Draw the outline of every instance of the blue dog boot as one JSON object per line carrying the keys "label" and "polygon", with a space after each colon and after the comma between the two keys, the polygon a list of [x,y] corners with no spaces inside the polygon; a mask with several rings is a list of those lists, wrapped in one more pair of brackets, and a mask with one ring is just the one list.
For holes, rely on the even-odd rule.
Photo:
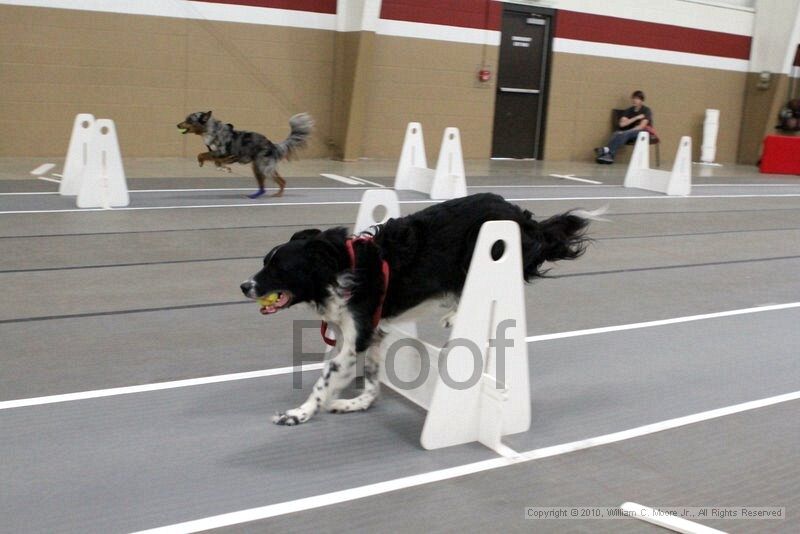
{"label": "blue dog boot", "polygon": [[260,189],[256,192],[248,195],[246,196],[251,199],[255,199],[260,197],[266,193],[265,189]]}

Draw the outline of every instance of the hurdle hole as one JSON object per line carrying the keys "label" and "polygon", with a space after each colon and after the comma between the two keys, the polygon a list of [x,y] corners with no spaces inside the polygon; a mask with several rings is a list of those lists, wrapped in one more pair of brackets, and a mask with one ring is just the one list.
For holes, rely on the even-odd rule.
{"label": "hurdle hole", "polygon": [[85,129],[88,129],[90,126],[90,122],[85,120],[81,122],[81,127]]}
{"label": "hurdle hole", "polygon": [[454,132],[453,134],[452,131],[449,135],[449,139],[452,140],[455,138]]}
{"label": "hurdle hole", "polygon": [[376,224],[381,224],[387,220],[388,216],[388,210],[386,206],[382,205],[376,205],[372,212],[372,217]]}
{"label": "hurdle hole", "polygon": [[103,135],[107,135],[109,132],[109,128],[105,126],[104,126],[100,128],[100,133]]}
{"label": "hurdle hole", "polygon": [[490,252],[492,259],[496,262],[502,259],[505,254],[506,248],[505,241],[501,240],[497,240],[492,246]]}

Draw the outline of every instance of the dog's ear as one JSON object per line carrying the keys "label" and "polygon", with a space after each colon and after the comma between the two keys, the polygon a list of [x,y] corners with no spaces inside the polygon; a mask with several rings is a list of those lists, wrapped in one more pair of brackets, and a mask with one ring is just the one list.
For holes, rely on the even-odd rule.
{"label": "dog's ear", "polygon": [[290,239],[290,241],[299,240],[306,240],[311,239],[321,233],[321,230],[317,229],[308,229],[297,232]]}
{"label": "dog's ear", "polygon": [[212,111],[207,111],[209,112],[202,113],[201,118],[201,122],[204,123],[208,121],[212,114]]}
{"label": "dog's ear", "polygon": [[306,254],[312,258],[312,263],[315,267],[315,271],[319,272],[321,266],[325,266],[335,272],[339,269],[339,252],[334,244],[324,239],[312,239],[303,247]]}

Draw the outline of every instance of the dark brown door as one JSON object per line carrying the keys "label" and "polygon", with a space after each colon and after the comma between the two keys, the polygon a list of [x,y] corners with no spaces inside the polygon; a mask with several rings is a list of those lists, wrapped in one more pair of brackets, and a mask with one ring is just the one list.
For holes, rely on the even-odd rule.
{"label": "dark brown door", "polygon": [[493,138],[492,158],[540,158],[542,149],[544,103],[546,84],[547,62],[549,55],[551,17],[543,14],[506,9],[503,15]]}

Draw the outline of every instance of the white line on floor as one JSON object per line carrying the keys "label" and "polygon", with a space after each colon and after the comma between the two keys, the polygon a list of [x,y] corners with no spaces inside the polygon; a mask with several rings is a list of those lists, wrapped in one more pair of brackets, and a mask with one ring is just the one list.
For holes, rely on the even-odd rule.
{"label": "white line on floor", "polygon": [[37,179],[41,180],[55,183],[60,184],[62,180],[41,176],[37,176]]}
{"label": "white line on floor", "polygon": [[29,172],[33,175],[39,176],[44,174],[55,167],[55,164],[51,163],[45,163],[34,169]]}
{"label": "white line on floor", "polygon": [[[175,381],[114,388],[6,401],[0,401],[0,410],[23,407],[127,394],[153,391],[222,382],[280,375],[294,372],[294,367],[279,368]],[[800,302],[788,303],[688,316],[652,321],[605,327],[525,337],[528,343],[603,333],[654,327],[672,324],[771,311],[776,311],[800,307]],[[302,371],[321,369],[322,363],[317,363],[302,366]]]}
{"label": "white line on floor", "polygon": [[[85,213],[101,211],[107,213],[126,211],[162,210],[175,209],[197,209],[240,208],[298,206],[315,206],[360,205],[360,200],[347,201],[290,202],[281,202],[237,204],[223,204],[164,206],[144,206],[107,209],[101,208],[39,210],[24,210],[0,211],[0,215],[17,214],[62,213]],[[655,195],[627,196],[596,196],[552,197],[506,198],[509,202],[525,202],[534,201],[538,202],[567,201],[618,200],[672,200],[721,199],[744,198],[793,198],[800,197],[800,193],[788,193],[786,194],[752,194],[730,195],[692,195],[687,197],[679,196]],[[400,200],[399,204],[415,205],[420,204],[434,204],[442,202],[438,200]]]}
{"label": "white line on floor", "polygon": [[588,183],[598,185],[603,184],[603,182],[587,179],[576,177],[573,175],[550,174],[549,176],[554,177],[570,180]]}
{"label": "white line on floor", "polygon": [[[129,190],[129,194],[154,193],[184,193],[207,192],[244,192],[253,191],[253,188],[185,188],[181,189],[161,189]],[[328,190],[337,190],[341,191],[348,190],[360,190],[371,189],[368,187],[323,187],[286,187],[285,191],[305,191]],[[8,192],[0,193],[0,196],[21,195],[59,195],[58,191],[49,191],[47,192]],[[60,181],[55,182],[60,183]]]}
{"label": "white line on floor", "polygon": [[[509,189],[513,188],[520,189],[528,188],[533,189],[574,188],[620,188],[620,185],[610,184],[603,184],[597,181],[598,185],[530,184],[525,185],[517,184],[468,185],[468,189]],[[177,189],[133,189],[129,191],[131,194],[148,193],[208,192],[222,192],[251,191],[253,188],[179,188]],[[711,187],[761,187],[766,188],[795,187],[800,188],[800,183],[792,184],[699,184],[693,183],[692,188]],[[318,187],[286,187],[285,191],[298,190],[306,190],[310,191],[319,190],[358,190],[369,189],[369,187],[350,187],[346,188],[322,186]],[[28,191],[26,192],[0,192],[0,196],[19,195],[59,195],[57,191],[38,192]],[[385,188],[387,186],[361,178],[352,176],[350,177],[372,185]],[[53,173],[53,177],[61,177],[61,175]]]}
{"label": "white line on floor", "polygon": [[314,496],[200,519],[143,531],[137,534],[191,533],[275,517],[301,511],[309,510],[445,480],[516,464],[565,454],[647,435],[725,416],[800,399],[800,390],[790,393],[721,408],[633,428],[623,431],[524,452],[519,460],[503,457],[454,467]]}
{"label": "white line on floor", "polygon": [[632,502],[626,502],[619,506],[623,510],[629,513],[628,517],[638,519],[677,532],[685,534],[726,534],[725,532],[694,522],[675,516]]}
{"label": "white line on floor", "polygon": [[361,182],[379,187],[380,188],[384,188],[387,187],[383,185],[375,182],[373,182],[364,178],[354,176],[350,176],[350,178],[361,181]]}
{"label": "white line on floor", "polygon": [[322,173],[321,172],[320,176],[341,182],[350,185],[363,185],[363,183],[357,180],[350,178],[334,174]]}
{"label": "white line on floor", "polygon": [[[0,402],[0,410],[72,401],[154,391],[191,386],[204,385],[216,383],[288,374],[295,371],[295,367],[284,367],[271,369],[190,379],[141,385],[80,392],[7,401]],[[322,370],[323,362],[302,365],[300,371]]]}
{"label": "white line on floor", "polygon": [[597,334],[655,327],[711,319],[757,313],[790,309],[800,307],[800,302],[788,303],[762,306],[704,314],[672,318],[667,319],[620,325],[564,332],[531,336],[526,337],[526,342],[535,342]]}
{"label": "white line on floor", "polygon": [[800,183],[774,184],[741,184],[731,183],[709,184],[699,184],[693,183],[691,187],[764,187],[768,188],[771,187],[800,187]]}

